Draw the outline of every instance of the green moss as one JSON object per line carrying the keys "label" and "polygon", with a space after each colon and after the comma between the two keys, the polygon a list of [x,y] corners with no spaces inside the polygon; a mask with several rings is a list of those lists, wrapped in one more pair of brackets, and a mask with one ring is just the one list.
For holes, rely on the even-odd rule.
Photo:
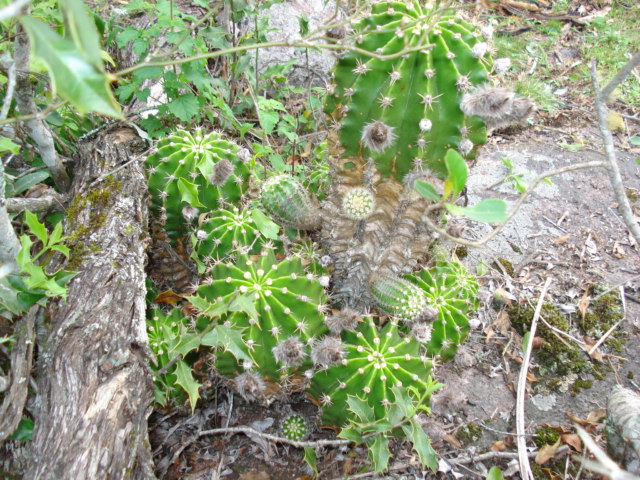
{"label": "green moss", "polygon": [[634,372],[630,370],[629,372],[628,370],[627,377],[629,379],[634,379]]}
{"label": "green moss", "polygon": [[494,266],[500,271],[505,271],[509,276],[513,276],[514,271],[513,264],[507,260],[503,258],[499,258],[494,262]]}
{"label": "green moss", "polygon": [[544,426],[535,431],[534,443],[539,447],[543,447],[545,445],[553,445],[560,439],[560,434],[554,429],[548,426]]}
{"label": "green moss", "polygon": [[593,384],[593,381],[589,380],[581,379],[577,379],[573,384],[571,388],[571,395],[574,396],[576,395],[584,389],[588,389],[592,388]]}
{"label": "green moss", "polygon": [[[100,251],[101,247],[97,243],[88,241],[91,234],[102,227],[106,223],[108,210],[115,204],[115,197],[121,190],[123,184],[112,176],[107,176],[99,187],[85,196],[77,195],[71,202],[66,211],[65,218],[69,235],[67,241],[70,251],[67,268],[73,270],[77,270],[87,256]],[[101,208],[90,210],[88,221],[78,222],[78,215],[93,206],[97,206]]]}
{"label": "green moss", "polygon": [[454,249],[454,253],[457,257],[459,259],[463,259],[467,257],[468,255],[468,251],[467,247],[463,246],[459,246]]}
{"label": "green moss", "polygon": [[[543,345],[536,350],[536,357],[540,365],[540,373],[558,376],[563,376],[573,373],[579,373],[589,369],[589,362],[581,351],[562,342],[552,330],[540,322],[537,329],[536,335],[544,339]],[[535,310],[530,307],[522,307],[516,306],[507,310],[514,328],[522,335],[529,331]],[[546,303],[542,306],[541,315],[548,324],[565,332],[569,332],[570,328],[564,315],[553,305]]]}
{"label": "green moss", "polygon": [[626,191],[626,195],[630,202],[633,203],[637,202],[640,197],[640,191],[637,190],[632,188],[627,188]]}
{"label": "green moss", "polygon": [[482,427],[472,423],[464,425],[459,429],[457,431],[455,437],[463,443],[466,444],[477,441],[481,438],[483,430]]}
{"label": "green moss", "polygon": [[[585,316],[579,323],[579,327],[585,335],[595,340],[600,338],[618,322],[623,319],[624,314],[619,296],[616,292],[607,293],[599,297],[596,296],[606,291],[606,287],[597,285],[591,287],[591,293],[597,298],[591,306]],[[603,345],[618,353],[622,352],[624,344],[628,339],[622,329],[617,329],[611,333]]]}

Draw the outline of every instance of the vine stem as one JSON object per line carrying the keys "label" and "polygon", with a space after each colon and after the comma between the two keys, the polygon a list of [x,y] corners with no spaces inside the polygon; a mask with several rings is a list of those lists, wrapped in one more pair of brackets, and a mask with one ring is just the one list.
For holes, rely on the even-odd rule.
{"label": "vine stem", "polygon": [[[565,166],[557,169],[545,171],[537,177],[515,203],[505,221],[497,226],[492,232],[479,241],[472,241],[453,236],[443,229],[435,225],[432,220],[425,215],[422,220],[434,231],[451,241],[469,247],[478,248],[482,248],[491,240],[498,235],[511,220],[519,210],[521,206],[538,185],[547,178],[572,171],[590,168],[606,168],[608,163],[599,161],[593,161]],[[443,209],[443,204],[439,203],[430,207],[426,211],[427,214],[435,210]]]}

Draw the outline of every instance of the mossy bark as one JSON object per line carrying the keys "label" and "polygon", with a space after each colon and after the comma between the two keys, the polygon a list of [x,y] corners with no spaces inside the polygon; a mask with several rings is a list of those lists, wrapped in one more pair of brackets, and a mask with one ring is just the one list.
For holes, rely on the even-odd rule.
{"label": "mossy bark", "polygon": [[147,431],[147,422],[153,391],[151,373],[146,363],[147,341],[145,326],[145,248],[147,233],[146,183],[141,161],[134,158],[143,152],[145,144],[132,129],[114,126],[86,140],[80,145],[72,188],[76,209],[67,216],[65,234],[94,247],[83,252],[75,267],[79,274],[69,283],[68,299],[52,310],[49,334],[40,352],[38,379],[38,397],[33,445],[33,462],[24,478],[51,479],[155,479]]}

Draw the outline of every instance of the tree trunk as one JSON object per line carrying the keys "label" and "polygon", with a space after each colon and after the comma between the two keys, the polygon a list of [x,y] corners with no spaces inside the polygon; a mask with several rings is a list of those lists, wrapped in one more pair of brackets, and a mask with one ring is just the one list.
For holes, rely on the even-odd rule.
{"label": "tree trunk", "polygon": [[33,463],[24,478],[43,480],[52,479],[94,480],[105,479],[155,479],[147,431],[147,422],[153,390],[151,374],[146,362],[148,343],[145,326],[145,250],[147,231],[146,183],[140,156],[146,146],[133,130],[115,125],[80,144],[72,189],[73,199],[67,211],[66,229],[71,250],[68,268],[79,272],[69,285],[68,299],[61,302],[51,315],[50,333],[40,351],[36,424],[33,443]]}

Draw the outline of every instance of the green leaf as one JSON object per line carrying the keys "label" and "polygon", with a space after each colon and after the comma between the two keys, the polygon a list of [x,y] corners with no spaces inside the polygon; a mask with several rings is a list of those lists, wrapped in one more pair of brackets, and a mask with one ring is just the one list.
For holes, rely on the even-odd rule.
{"label": "green leaf", "polygon": [[274,112],[259,111],[259,121],[266,134],[271,134],[273,131],[279,119],[279,113]]}
{"label": "green leaf", "polygon": [[242,336],[241,332],[236,329],[230,328],[222,325],[218,325],[202,336],[201,340],[201,344],[207,346],[218,346],[223,347],[232,354],[237,360],[242,361],[244,360],[251,361],[253,360],[245,353],[246,344]]}
{"label": "green leaf", "polygon": [[434,473],[437,469],[438,464],[436,451],[432,447],[430,441],[419,422],[412,419],[409,424],[402,425],[402,429],[408,439],[412,444],[414,449],[418,455],[422,464],[428,466]]}
{"label": "green leaf", "polygon": [[377,435],[366,440],[366,443],[369,449],[369,454],[373,464],[374,471],[378,473],[384,472],[387,469],[389,460],[391,458],[391,454],[389,450],[389,440],[385,437],[381,435]]}
{"label": "green leaf", "polygon": [[51,176],[49,169],[44,169],[31,173],[19,178],[13,185],[13,195],[18,195],[23,192],[27,190],[33,186],[45,180]]}
{"label": "green leaf", "polygon": [[10,139],[6,137],[0,137],[0,153],[10,152],[17,155],[20,150],[20,146],[15,143]]}
{"label": "green leaf", "polygon": [[[8,279],[3,277],[0,281],[0,306],[12,313],[16,315],[22,313],[18,300],[17,295],[18,292],[9,286]],[[0,308],[0,316],[2,313],[2,308]]]}
{"label": "green leaf", "polygon": [[34,421],[28,417],[23,416],[20,421],[16,429],[8,438],[8,440],[26,441],[30,441],[32,439],[34,427]]}
{"label": "green leaf", "polygon": [[194,410],[197,402],[200,397],[199,392],[199,388],[201,384],[194,380],[191,369],[184,361],[181,360],[176,363],[176,378],[177,376],[176,384],[180,385],[189,397],[192,414]]}
{"label": "green leaf", "polygon": [[177,183],[178,189],[180,193],[181,197],[181,201],[186,203],[194,207],[204,207],[198,198],[198,186],[189,182],[183,178],[178,178]]}
{"label": "green leaf", "polygon": [[522,341],[522,347],[523,353],[525,356],[527,352],[527,348],[530,336],[531,331],[527,331],[524,335]]}
{"label": "green leaf", "polygon": [[270,239],[277,240],[279,236],[280,227],[268,217],[260,210],[256,208],[251,210],[251,216],[255,223],[257,228],[265,237]]}
{"label": "green leaf", "polygon": [[201,340],[199,335],[187,333],[186,329],[183,324],[181,326],[177,344],[169,350],[169,358],[173,359],[177,353],[183,357],[187,355],[190,352],[199,348],[201,344]]}
{"label": "green leaf", "polygon": [[510,172],[513,168],[513,164],[511,160],[507,157],[502,157],[501,159],[502,163],[509,169]]}
{"label": "green leaf", "polygon": [[300,15],[299,17],[298,15],[299,32],[301,36],[306,36],[309,32],[309,18],[305,15]]}
{"label": "green leaf", "polygon": [[451,204],[445,204],[445,206],[450,213],[457,216],[465,216],[474,220],[487,223],[504,223],[507,219],[507,205],[503,200],[497,199],[484,199],[474,206],[468,207],[461,207]]}
{"label": "green leaf", "polygon": [[351,441],[357,444],[362,444],[362,435],[360,431],[354,426],[350,426],[341,429],[337,437],[347,440]]}
{"label": "green leaf", "polygon": [[162,76],[164,72],[164,67],[158,66],[151,66],[145,67],[139,69],[135,71],[132,75],[135,80],[140,83],[144,80],[149,79],[156,79]]}
{"label": "green leaf", "polygon": [[571,152],[577,152],[583,149],[585,146],[579,143],[569,143],[571,144],[565,143],[559,143],[560,147],[567,150]]}
{"label": "green leaf", "polygon": [[495,466],[493,466],[489,471],[486,477],[486,480],[504,480],[503,474],[499,468]]}
{"label": "green leaf", "polygon": [[350,395],[347,400],[348,408],[356,415],[360,418],[361,422],[366,423],[371,423],[375,422],[375,416],[372,407],[368,404],[366,400],[360,399],[359,397]]}
{"label": "green leaf", "polygon": [[519,193],[525,193],[527,189],[527,186],[520,175],[514,175],[512,178],[514,185],[516,189]]}
{"label": "green leaf", "polygon": [[46,64],[51,77],[53,91],[58,93],[62,98],[71,102],[77,109],[79,113],[96,112],[123,120],[120,107],[116,101],[110,88],[110,76],[100,71],[88,61],[73,43],[61,37],[43,22],[35,18],[23,16],[19,18],[30,39],[34,54]]}
{"label": "green leaf", "polygon": [[100,45],[100,41],[95,23],[87,11],[87,7],[79,0],[59,0],[59,5],[64,19],[65,27],[65,35],[69,37],[88,62],[101,71],[103,70],[102,61],[103,60]]}
{"label": "green leaf", "polygon": [[190,121],[199,111],[199,103],[197,97],[191,93],[187,93],[179,96],[170,102],[166,104],[167,107],[170,112],[184,122]]}
{"label": "green leaf", "polygon": [[62,223],[58,222],[55,226],[49,237],[48,243],[47,245],[48,247],[53,246],[58,243],[59,243],[62,237]]}
{"label": "green leaf", "polygon": [[257,322],[259,317],[259,316],[254,303],[249,294],[245,295],[239,295],[233,300],[229,306],[229,311],[237,311],[246,313],[249,317]]}
{"label": "green leaf", "polygon": [[310,468],[313,472],[315,477],[317,477],[318,473],[317,465],[316,460],[316,453],[314,448],[310,447],[304,447],[304,459]]}
{"label": "green leaf", "polygon": [[462,156],[454,149],[448,149],[444,159],[448,174],[447,181],[452,188],[454,194],[457,195],[462,191],[466,184],[468,174],[468,170],[466,162]]}
{"label": "green leaf", "polygon": [[414,188],[420,195],[429,200],[436,202],[440,201],[440,196],[434,187],[429,183],[423,180],[416,180],[414,183]]}
{"label": "green leaf", "polygon": [[228,311],[228,306],[223,302],[218,302],[212,303],[205,299],[201,297],[197,296],[190,296],[185,298],[195,307],[200,310],[202,314],[212,318],[222,315]]}
{"label": "green leaf", "polygon": [[640,146],[640,136],[637,135],[631,138],[630,137],[629,143],[632,145],[636,146]]}
{"label": "green leaf", "polygon": [[45,245],[47,244],[48,234],[46,228],[43,224],[38,221],[37,216],[29,211],[25,211],[25,221],[29,228],[31,233],[32,233]]}

